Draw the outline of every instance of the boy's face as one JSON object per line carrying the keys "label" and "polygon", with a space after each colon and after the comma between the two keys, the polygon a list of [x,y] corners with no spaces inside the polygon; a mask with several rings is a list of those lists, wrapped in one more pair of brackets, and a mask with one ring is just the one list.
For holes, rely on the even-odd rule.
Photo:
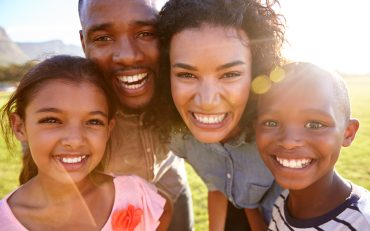
{"label": "boy's face", "polygon": [[340,103],[335,94],[333,82],[330,78],[321,78],[314,76],[307,77],[287,79],[280,83],[275,85],[267,94],[262,96],[258,103],[258,117],[256,125],[256,134],[257,144],[262,157],[266,164],[281,186],[293,190],[298,190],[306,188],[317,182],[324,180],[331,174],[340,152],[341,146],[349,146],[354,137],[358,127],[358,122],[354,120],[347,121],[342,110],[338,107]]}

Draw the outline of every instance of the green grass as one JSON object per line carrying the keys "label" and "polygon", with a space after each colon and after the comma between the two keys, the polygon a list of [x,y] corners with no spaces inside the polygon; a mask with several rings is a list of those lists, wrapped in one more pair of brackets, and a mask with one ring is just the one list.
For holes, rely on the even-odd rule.
{"label": "green grass", "polygon": [[[352,107],[352,116],[360,120],[360,128],[358,133],[354,142],[350,147],[342,149],[342,153],[336,166],[337,171],[344,177],[370,190],[370,90],[370,76],[364,77],[349,77],[345,79],[348,85],[350,92]],[[0,198],[4,196],[11,191],[17,186],[17,180],[20,167],[20,154],[10,154],[6,149],[3,139],[0,139]],[[206,197],[207,191],[204,185],[200,179],[189,165],[187,165],[188,179],[192,190],[195,221],[195,226],[196,230],[208,230],[207,200]],[[0,93],[0,105],[2,105],[7,98],[9,94]]]}

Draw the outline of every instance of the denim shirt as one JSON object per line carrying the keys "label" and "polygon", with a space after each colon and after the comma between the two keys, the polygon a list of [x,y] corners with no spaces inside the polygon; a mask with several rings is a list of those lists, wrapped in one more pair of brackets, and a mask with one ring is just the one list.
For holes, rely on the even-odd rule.
{"label": "denim shirt", "polygon": [[254,208],[261,207],[264,212],[265,217],[269,220],[274,202],[282,190],[275,182],[273,176],[269,170],[265,165],[258,152],[255,141],[249,143],[245,142],[245,136],[244,134],[224,144],[218,143],[207,144],[199,142],[191,135],[176,134],[171,141],[170,148],[174,154],[185,159],[193,168],[204,182],[209,191],[221,191],[237,208]]}

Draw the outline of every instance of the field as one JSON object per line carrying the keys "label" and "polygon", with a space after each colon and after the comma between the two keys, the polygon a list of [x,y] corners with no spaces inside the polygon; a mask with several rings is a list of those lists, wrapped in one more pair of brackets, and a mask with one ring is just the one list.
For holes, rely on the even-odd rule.
{"label": "field", "polygon": [[[350,147],[342,149],[342,153],[336,167],[337,170],[341,175],[357,184],[361,185],[370,190],[370,76],[352,76],[345,79],[348,85],[350,92],[352,107],[352,116],[360,120],[360,129],[354,142]],[[4,196],[17,186],[17,179],[20,166],[20,154],[10,154],[6,149],[3,138],[0,141],[0,198]],[[188,177],[192,190],[196,230],[207,230],[207,211],[206,188],[199,178],[194,172],[190,166],[187,165]],[[1,106],[9,95],[0,92],[0,104]]]}

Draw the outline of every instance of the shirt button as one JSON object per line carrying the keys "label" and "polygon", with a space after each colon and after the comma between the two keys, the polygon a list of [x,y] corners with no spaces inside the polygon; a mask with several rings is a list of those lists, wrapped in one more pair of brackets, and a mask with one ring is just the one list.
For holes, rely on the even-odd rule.
{"label": "shirt button", "polygon": [[147,148],[146,151],[149,152],[152,150],[149,148]]}
{"label": "shirt button", "polygon": [[227,178],[230,179],[231,179],[231,174],[229,173],[227,173]]}

